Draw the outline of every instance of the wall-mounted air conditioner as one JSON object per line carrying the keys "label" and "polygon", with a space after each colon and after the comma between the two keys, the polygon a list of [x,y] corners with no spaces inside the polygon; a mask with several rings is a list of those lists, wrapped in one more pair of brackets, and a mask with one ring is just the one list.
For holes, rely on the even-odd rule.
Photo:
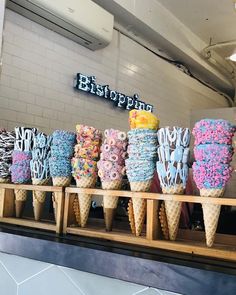
{"label": "wall-mounted air conditioner", "polygon": [[106,46],[111,42],[112,39],[114,16],[90,0],[8,0],[7,5],[8,8],[54,31],[55,31],[92,50],[100,49]]}

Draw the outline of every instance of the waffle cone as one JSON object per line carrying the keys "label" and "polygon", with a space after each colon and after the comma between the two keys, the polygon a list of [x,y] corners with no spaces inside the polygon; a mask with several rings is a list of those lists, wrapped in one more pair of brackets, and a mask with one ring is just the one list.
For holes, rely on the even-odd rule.
{"label": "waffle cone", "polygon": [[134,217],[133,206],[132,199],[130,199],[128,205],[128,217],[131,229],[132,234],[135,234],[135,224]]}
{"label": "waffle cone", "polygon": [[[169,233],[169,236],[170,240],[175,240],[178,232],[180,216],[181,212],[182,204],[182,202],[169,200],[165,200],[164,202],[167,221]],[[180,184],[172,187],[162,187],[162,190],[163,194],[177,194],[181,195],[185,192],[184,191],[183,185]]]}
{"label": "waffle cone", "polygon": [[0,183],[9,183],[10,181],[10,179],[8,178],[0,178]]}
{"label": "waffle cone", "polygon": [[52,180],[54,186],[65,187],[70,185],[71,181],[71,177],[70,176],[68,177],[53,177]]}
{"label": "waffle cone", "polygon": [[25,205],[25,204],[27,197],[27,191],[22,189],[16,189],[14,190],[15,196],[15,203],[16,217],[18,218],[22,217],[23,212]]}
{"label": "waffle cone", "polygon": [[[71,177],[69,176],[67,177],[53,177],[52,180],[54,186],[58,186],[63,187],[69,186],[71,182]],[[53,206],[55,219],[57,218],[57,203],[60,196],[60,193],[58,193],[54,192],[52,195],[53,202]]]}
{"label": "waffle cone", "polygon": [[[215,204],[210,204],[202,203],[203,215],[205,229],[206,243],[208,247],[212,247],[214,242],[216,232],[220,213],[221,207],[221,205]],[[201,189],[200,191],[200,195],[204,197],[220,197],[222,196],[224,192],[224,188],[220,189]]]}
{"label": "waffle cone", "polygon": [[80,227],[80,214],[79,205],[79,201],[77,197],[75,197],[73,203],[73,209],[75,216],[76,221]]}
{"label": "waffle cone", "polygon": [[[105,222],[107,232],[112,230],[112,225],[116,210],[118,202],[119,196],[105,195],[103,197],[103,207]],[[120,189],[122,184],[122,180],[113,180],[115,181],[103,182],[102,183],[102,188],[105,190],[118,190]]]}
{"label": "waffle cone", "polygon": [[[146,200],[141,198],[134,198],[136,197],[132,198],[133,210],[134,218],[135,230],[135,234],[136,236],[140,236],[141,234],[145,219],[146,213]],[[145,192],[149,191],[151,186],[152,180],[146,180],[148,181],[136,182],[130,182],[131,191],[141,192]]]}
{"label": "waffle cone", "polygon": [[[46,192],[42,191],[33,191],[33,202],[34,216],[36,221],[38,221],[40,220],[43,209],[46,196]],[[32,184],[35,185],[45,185],[48,183],[49,179],[45,179],[39,180],[41,179],[32,178]]]}
{"label": "waffle cone", "polygon": [[[90,194],[79,193],[78,195],[79,207],[79,213],[80,221],[79,223],[81,227],[85,227],[87,222],[91,205],[91,203],[92,195]],[[82,188],[91,188],[95,186],[96,181],[96,177],[81,177],[80,179],[76,179],[76,183],[77,187]]]}
{"label": "waffle cone", "polygon": [[163,235],[166,240],[169,240],[169,234],[167,218],[166,214],[165,209],[164,203],[162,203],[160,207],[159,214],[159,218],[162,231]]}

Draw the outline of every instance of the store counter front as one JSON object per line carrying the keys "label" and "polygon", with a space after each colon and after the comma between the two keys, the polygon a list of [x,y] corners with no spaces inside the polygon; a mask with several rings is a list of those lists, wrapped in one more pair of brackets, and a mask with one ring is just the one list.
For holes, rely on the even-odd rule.
{"label": "store counter front", "polygon": [[41,230],[32,229],[26,229],[11,225],[1,225],[0,230],[0,252],[8,253],[52,264],[70,268],[81,271],[121,280],[141,285],[183,294],[199,295],[200,294],[213,294],[217,295],[226,294],[234,294],[236,287],[236,264],[233,262],[186,254],[176,252],[125,244],[99,239],[68,235],[60,235]]}

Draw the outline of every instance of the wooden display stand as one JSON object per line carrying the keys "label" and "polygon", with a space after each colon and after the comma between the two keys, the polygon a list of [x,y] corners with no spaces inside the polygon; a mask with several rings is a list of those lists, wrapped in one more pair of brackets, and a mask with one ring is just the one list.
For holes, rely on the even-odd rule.
{"label": "wooden display stand", "polygon": [[[218,204],[230,206],[236,206],[236,199],[230,198],[212,198],[184,195],[168,195],[153,193],[122,191],[95,189],[85,189],[73,187],[67,187],[65,191],[65,203],[64,216],[63,233],[98,238],[149,247],[186,253],[193,255],[197,255],[211,257],[223,260],[229,260],[236,261],[236,236],[230,235],[217,234],[213,248],[207,248],[205,241],[205,233],[203,232],[186,230],[179,230],[179,231],[176,241],[170,241],[161,239],[161,229],[158,216],[158,210],[161,200],[172,200],[193,203],[205,203]],[[98,195],[113,195],[121,197],[141,197],[147,199],[146,232],[143,232],[141,236],[137,237],[132,234],[130,229],[119,229],[114,226],[112,232],[106,232],[104,222],[102,225],[97,222],[88,222],[87,228],[83,228],[76,226],[75,216],[73,210],[73,203],[78,193],[82,193]]]}
{"label": "wooden display stand", "polygon": [[[0,183],[0,222],[17,225],[28,227],[53,231],[57,233],[61,233],[62,231],[63,220],[64,200],[64,189],[63,187],[39,185],[26,185],[20,184]],[[57,212],[56,222],[54,223],[47,221],[36,221],[32,219],[20,218],[15,218],[15,199],[14,190],[19,189],[30,191],[40,191],[58,193]]]}

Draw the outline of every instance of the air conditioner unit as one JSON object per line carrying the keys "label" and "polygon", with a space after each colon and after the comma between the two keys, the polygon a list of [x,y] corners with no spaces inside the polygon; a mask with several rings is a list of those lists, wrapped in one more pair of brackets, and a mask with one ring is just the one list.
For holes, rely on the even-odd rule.
{"label": "air conditioner unit", "polygon": [[111,42],[112,39],[114,16],[90,0],[8,0],[7,5],[8,8],[52,30],[71,39],[76,42],[92,50],[100,49],[106,46]]}

